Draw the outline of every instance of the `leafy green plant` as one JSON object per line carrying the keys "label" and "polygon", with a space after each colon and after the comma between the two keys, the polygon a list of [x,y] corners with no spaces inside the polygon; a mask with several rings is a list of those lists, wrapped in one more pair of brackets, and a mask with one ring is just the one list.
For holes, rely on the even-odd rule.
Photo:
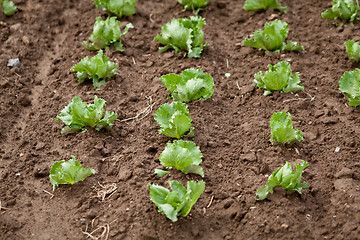
{"label": "leafy green plant", "polygon": [[173,48],[177,54],[180,50],[186,51],[186,55],[190,58],[199,58],[204,46],[207,46],[208,43],[202,44],[204,37],[204,32],[201,30],[206,23],[202,17],[198,16],[190,16],[190,19],[185,18],[177,19],[173,19],[169,22],[164,25],[161,30],[161,34],[159,34],[153,39],[166,46],[159,48],[159,52],[162,53],[166,51],[170,48]]}
{"label": "leafy green plant", "polygon": [[73,184],[83,180],[87,177],[91,175],[96,173],[96,171],[95,170],[90,168],[84,169],[81,164],[77,161],[76,160],[75,156],[72,155],[70,160],[67,163],[65,160],[54,162],[52,167],[50,171],[50,181],[53,186],[53,191],[60,184]]}
{"label": "leafy green plant", "polygon": [[6,16],[10,16],[14,14],[17,10],[17,8],[13,2],[14,1],[6,0],[0,0],[0,6],[2,6],[2,10]]}
{"label": "leafy green plant", "polygon": [[279,0],[246,0],[243,8],[245,11],[249,11],[262,9],[266,10],[269,8],[273,8],[271,9],[282,11],[280,12],[286,13],[287,9],[286,5],[284,8],[278,1]]}
{"label": "leafy green plant", "polygon": [[197,15],[199,11],[201,11],[203,6],[207,5],[209,2],[209,0],[178,0],[178,4],[179,3],[184,6],[184,10],[192,10],[195,15]]}
{"label": "leafy green plant", "polygon": [[186,217],[189,213],[192,207],[196,202],[205,189],[205,183],[202,181],[197,182],[193,181],[187,181],[187,190],[183,185],[177,181],[168,181],[172,191],[171,192],[166,188],[153,184],[149,183],[150,191],[150,200],[158,207],[158,211],[163,214],[172,221],[175,222],[178,220],[178,216]]}
{"label": "leafy green plant", "polygon": [[136,13],[136,10],[135,5],[137,0],[96,0],[93,4],[98,8],[104,10],[106,10],[108,15],[115,15],[119,17],[126,16],[130,16]]}
{"label": "leafy green plant", "polygon": [[155,169],[154,174],[155,174],[159,177],[162,177],[167,174],[171,172],[169,171],[159,169]]}
{"label": "leafy green plant", "polygon": [[112,129],[113,123],[117,118],[117,113],[105,111],[105,116],[101,119],[103,115],[103,109],[105,105],[106,101],[104,99],[98,98],[95,94],[94,99],[94,104],[87,104],[83,102],[80,97],[74,97],[64,109],[60,111],[60,115],[57,117],[56,121],[62,121],[66,126],[62,129],[61,133],[64,134],[77,133],[75,132],[81,131],[86,132],[85,126],[89,126],[99,131],[103,128],[110,130]]}
{"label": "leafy green plant", "polygon": [[171,143],[167,143],[166,147],[159,157],[160,163],[165,167],[170,168],[174,168],[181,171],[186,174],[191,173],[199,174],[200,176],[204,177],[204,172],[201,166],[198,165],[202,163],[202,154],[199,147],[196,147],[195,143],[188,141],[178,140]]}
{"label": "leafy green plant", "polygon": [[348,98],[349,102],[348,105],[357,107],[356,106],[360,105],[360,69],[356,69],[353,71],[345,72],[341,78],[339,82],[339,88],[342,93]]}
{"label": "leafy green plant", "polygon": [[254,75],[255,80],[254,81],[257,85],[257,87],[265,89],[264,95],[266,96],[277,90],[287,93],[290,92],[294,92],[305,89],[300,83],[299,74],[298,72],[293,75],[292,74],[290,63],[282,61],[273,66],[270,63],[268,66],[269,70],[264,74],[260,71]]}
{"label": "leafy green plant", "polygon": [[349,40],[344,43],[346,47],[346,51],[352,61],[360,61],[360,47],[359,42],[356,42],[352,40]]}
{"label": "leafy green plant", "polygon": [[82,44],[89,50],[97,50],[104,49],[108,50],[109,46],[113,43],[116,50],[121,52],[126,51],[122,44],[121,39],[128,31],[128,29],[133,28],[133,24],[129,23],[124,27],[124,32],[122,33],[119,26],[121,22],[115,19],[117,17],[111,17],[104,20],[100,17],[97,17],[94,26],[92,34],[89,38],[90,44],[88,44],[85,40]]}
{"label": "leafy green plant", "polygon": [[187,136],[192,136],[194,129],[191,125],[192,119],[191,119],[187,105],[181,102],[173,102],[170,104],[166,103],[160,106],[155,115],[154,118],[161,127],[159,131],[160,134],[163,134],[169,137],[179,139],[185,135],[185,133],[189,132]]}
{"label": "leafy green plant", "polygon": [[[118,65],[113,62],[109,61],[108,62],[109,58],[104,55],[102,50],[99,50],[97,55],[89,59],[88,55],[84,58],[77,64],[70,69],[72,72],[77,72],[77,76],[79,84],[83,83],[87,79],[92,79],[93,81],[94,88],[98,88],[106,84],[105,80],[108,78],[111,78],[117,74]],[[100,81],[98,80],[103,79]]]}
{"label": "leafy green plant", "polygon": [[204,74],[202,70],[191,68],[192,69],[187,69],[182,72],[181,75],[173,74],[175,73],[165,75],[160,78],[160,80],[171,94],[175,101],[188,102],[198,99],[205,100],[211,97],[214,92],[214,81],[212,77],[208,74]]}
{"label": "leafy green plant", "polygon": [[332,6],[333,7],[321,13],[322,18],[325,19],[339,19],[346,20],[351,22],[357,19],[358,19],[357,14],[358,16],[359,8],[358,0],[356,0],[356,4],[354,0],[333,0]]}
{"label": "leafy green plant", "polygon": [[296,141],[302,141],[303,139],[303,135],[301,131],[299,130],[293,129],[293,124],[290,118],[291,118],[291,114],[284,111],[280,112],[278,112],[274,113],[270,120],[270,124],[271,132],[270,140],[272,144],[278,143],[287,144],[291,144]]}
{"label": "leafy green plant", "polygon": [[289,30],[288,24],[285,22],[277,19],[270,23],[265,23],[264,30],[260,29],[254,32],[252,39],[244,38],[243,45],[248,46],[253,48],[257,48],[269,51],[273,51],[278,52],[283,50],[288,51],[297,51],[304,50],[304,47],[297,42],[291,42],[285,43]]}
{"label": "leafy green plant", "polygon": [[274,192],[274,187],[279,186],[289,191],[296,191],[300,194],[303,189],[308,189],[308,185],[305,181],[301,183],[302,174],[305,168],[309,166],[303,159],[300,165],[295,164],[296,171],[295,169],[294,173],[291,166],[287,161],[284,166],[279,168],[274,172],[272,174],[268,179],[267,183],[259,188],[256,192],[258,199],[256,200],[263,200],[267,198],[268,194]]}

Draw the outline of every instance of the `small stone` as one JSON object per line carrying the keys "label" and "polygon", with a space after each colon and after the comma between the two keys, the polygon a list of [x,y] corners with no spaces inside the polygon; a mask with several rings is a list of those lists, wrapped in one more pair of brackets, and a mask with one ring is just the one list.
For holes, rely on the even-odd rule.
{"label": "small stone", "polygon": [[45,147],[45,143],[42,142],[38,142],[36,145],[35,149],[38,150],[40,150],[44,148]]}
{"label": "small stone", "polygon": [[10,27],[10,32],[16,32],[20,29],[21,25],[21,23],[17,23],[11,26]]}
{"label": "small stone", "polygon": [[340,147],[336,147],[335,149],[335,153],[338,153],[340,151]]}
{"label": "small stone", "polygon": [[13,67],[20,67],[20,62],[19,58],[14,58],[16,59],[9,59],[8,62],[7,66],[12,68]]}
{"label": "small stone", "polygon": [[244,154],[241,156],[241,159],[245,161],[252,161],[250,162],[255,161],[257,160],[255,153],[251,152],[250,153]]}
{"label": "small stone", "polygon": [[342,168],[339,172],[335,174],[335,176],[337,179],[344,178],[352,178],[354,173],[354,171],[348,168],[344,167],[345,168]]}
{"label": "small stone", "polygon": [[80,220],[81,222],[85,222],[87,220],[85,218],[81,218]]}
{"label": "small stone", "polygon": [[283,224],[282,223],[281,228],[287,229],[289,226],[287,224]]}
{"label": "small stone", "polygon": [[89,154],[91,157],[98,158],[102,157],[102,156],[99,150],[97,149],[93,149],[89,152],[91,153]]}
{"label": "small stone", "polygon": [[27,46],[31,45],[30,44],[30,41],[28,37],[27,36],[23,36],[22,39],[23,43]]}
{"label": "small stone", "polygon": [[132,174],[131,170],[127,169],[121,169],[118,174],[118,181],[125,181],[129,179],[132,175]]}

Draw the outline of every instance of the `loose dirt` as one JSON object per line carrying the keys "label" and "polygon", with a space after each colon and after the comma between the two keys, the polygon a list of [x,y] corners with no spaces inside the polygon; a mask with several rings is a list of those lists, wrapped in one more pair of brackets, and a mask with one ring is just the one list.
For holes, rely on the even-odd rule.
{"label": "loose dirt", "polygon": [[[129,21],[135,26],[123,39],[125,53],[106,52],[107,56],[119,65],[118,74],[100,91],[94,90],[91,81],[78,86],[75,74],[68,70],[83,57],[96,55],[80,45],[90,36],[96,16],[107,17],[88,0],[46,0],[13,0],[21,11],[9,18],[0,13],[0,182],[0,239],[89,239],[88,234],[118,239],[360,239],[360,200],[359,109],[346,105],[347,101],[338,89],[338,82],[344,71],[351,71],[360,66],[348,60],[344,44],[349,38],[359,42],[359,21],[352,26],[334,26],[334,21],[321,19],[320,13],[331,6],[331,1],[301,1],[281,0],[282,4],[288,6],[287,15],[271,10],[253,13],[242,11],[244,0],[213,0],[201,14],[206,20],[205,39],[209,44],[199,59],[187,59],[170,51],[160,55],[157,51],[159,44],[152,41],[162,25],[174,18],[191,16],[191,12],[183,12],[182,7],[173,0],[137,1],[137,15],[121,19],[124,25]],[[195,137],[191,139],[199,146],[204,156],[203,166],[205,173],[206,190],[187,217],[173,223],[157,212],[155,205],[150,201],[148,183],[153,182],[166,186],[168,180],[177,180],[183,183],[190,179],[200,180],[199,176],[183,174],[175,171],[161,179],[152,174],[159,165],[158,157],[170,139],[158,133],[159,127],[152,117],[160,105],[169,101],[167,90],[158,79],[161,75],[179,72],[190,67],[199,68],[213,76],[215,83],[215,92],[211,99],[202,102],[196,101],[188,104],[195,129]],[[57,115],[75,95],[90,103],[95,94],[107,101],[106,109],[119,113],[119,119],[111,132],[89,130],[85,133],[64,136],[60,134],[63,124],[54,122]],[[242,38],[263,27],[264,23],[277,18],[287,21],[290,29],[288,41],[298,41],[305,46],[305,51],[265,54],[261,51],[241,46]],[[279,189],[265,201],[255,201],[255,190],[267,181],[267,176],[287,161],[298,164],[302,159],[310,163],[302,177],[311,186],[301,194],[288,194]],[[291,62],[293,72],[299,72],[305,90],[295,94],[275,93],[271,96],[263,96],[263,90],[255,87],[253,73],[267,70],[267,64],[275,64],[282,60]],[[84,166],[94,168],[98,173],[72,186],[62,185],[53,192],[48,175],[54,161],[70,159],[70,155],[75,155]],[[304,141],[286,147],[270,145],[269,120],[274,111],[290,111],[295,127],[304,133]],[[124,122],[119,121],[133,117],[154,102],[153,111],[143,119]],[[8,59],[20,57],[21,67],[12,69],[6,67]],[[224,73],[232,73],[228,79]]]}

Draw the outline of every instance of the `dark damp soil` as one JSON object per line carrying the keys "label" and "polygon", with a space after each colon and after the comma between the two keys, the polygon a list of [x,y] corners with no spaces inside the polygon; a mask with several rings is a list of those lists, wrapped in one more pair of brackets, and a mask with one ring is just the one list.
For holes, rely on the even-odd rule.
{"label": "dark damp soil", "polygon": [[[360,66],[349,61],[343,43],[350,39],[358,41],[359,24],[334,26],[334,21],[321,19],[320,13],[331,6],[331,1],[301,1],[281,0],[282,4],[288,6],[288,14],[273,11],[250,13],[242,10],[244,0],[213,0],[201,15],[206,19],[205,39],[209,44],[199,59],[187,59],[170,51],[160,55],[157,51],[159,44],[152,41],[163,25],[174,17],[189,17],[192,12],[183,12],[182,7],[173,0],[138,1],[136,15],[120,20],[124,23],[131,22],[135,27],[122,39],[127,51],[123,53],[106,52],[107,56],[119,65],[118,74],[100,91],[94,90],[91,82],[78,85],[75,74],[68,70],[83,57],[96,55],[80,45],[90,36],[96,16],[106,16],[88,0],[46,0],[13,0],[21,11],[10,18],[0,14],[0,199],[0,239],[89,239],[84,233],[99,229],[92,235],[99,236],[105,229],[109,230],[109,239],[360,239],[360,200],[359,109],[347,105],[347,101],[338,89],[338,82],[343,73]],[[158,133],[158,126],[152,117],[160,105],[169,101],[167,91],[159,80],[160,75],[179,72],[190,67],[198,68],[211,75],[215,82],[215,92],[211,99],[202,102],[196,101],[188,104],[196,132],[193,140],[200,148],[204,156],[203,166],[205,173],[206,190],[187,217],[173,223],[157,212],[155,205],[149,199],[148,182],[154,182],[167,187],[166,180],[177,180],[183,183],[190,179],[201,179],[193,175],[185,175],[175,171],[160,180],[152,174],[159,165],[158,157],[170,139]],[[66,136],[59,134],[63,125],[55,122],[56,115],[75,95],[91,103],[95,94],[107,101],[106,109],[118,112],[119,118],[112,131],[90,131]],[[264,23],[275,18],[287,21],[290,29],[288,41],[298,41],[305,46],[305,51],[267,54],[241,45],[242,38],[263,27]],[[311,186],[301,194],[287,194],[279,188],[265,201],[255,201],[255,190],[265,183],[269,174],[287,161],[298,164],[302,159],[310,163],[302,177]],[[305,90],[295,94],[275,93],[271,96],[263,96],[263,90],[255,87],[253,73],[267,70],[267,64],[275,64],[282,60],[291,62],[293,72],[299,72]],[[69,160],[73,154],[84,166],[94,168],[98,173],[72,186],[62,185],[53,192],[48,175],[54,161]],[[304,141],[286,147],[270,145],[269,120],[274,111],[290,111],[295,127],[304,133]],[[120,121],[132,117],[155,102],[150,114],[140,120]],[[20,68],[6,67],[8,59],[17,57],[22,61]],[[110,191],[101,199],[105,189]],[[232,73],[228,79],[224,73]]]}

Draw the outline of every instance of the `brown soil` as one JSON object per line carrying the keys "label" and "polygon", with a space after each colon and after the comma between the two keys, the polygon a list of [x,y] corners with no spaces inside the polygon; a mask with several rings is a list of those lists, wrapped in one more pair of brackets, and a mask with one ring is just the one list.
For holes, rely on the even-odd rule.
{"label": "brown soil", "polygon": [[[78,86],[75,74],[68,70],[83,57],[95,55],[80,44],[90,36],[96,16],[105,14],[93,6],[90,0],[77,1],[73,0],[14,0],[21,11],[9,18],[0,13],[0,118],[0,198],[1,202],[0,239],[88,239],[84,233],[102,227],[94,235],[98,236],[108,227],[110,239],[360,239],[360,200],[359,109],[346,105],[347,101],[338,89],[338,81],[344,72],[353,70],[360,65],[349,61],[343,44],[347,39],[360,40],[354,33],[360,30],[358,21],[354,26],[335,26],[332,20],[322,20],[320,13],[331,6],[331,1],[296,1],[286,0],[280,1],[289,8],[287,15],[271,10],[254,14],[242,10],[244,0],[213,0],[202,16],[206,18],[205,39],[209,44],[199,59],[187,59],[170,51],[160,55],[157,51],[159,44],[152,41],[163,25],[174,17],[190,16],[192,12],[182,12],[182,7],[173,0],[137,1],[137,15],[122,19],[123,23],[131,22],[135,27],[122,39],[127,51],[123,53],[106,52],[109,57],[119,65],[118,74],[100,91],[94,90],[91,81]],[[185,175],[175,171],[160,180],[152,173],[159,166],[158,157],[170,139],[158,133],[158,126],[153,118],[156,108],[168,101],[166,89],[157,78],[165,74],[178,72],[191,67],[199,68],[213,76],[216,87],[212,98],[203,102],[196,101],[188,104],[196,132],[193,140],[201,149],[204,159],[206,190],[192,210],[189,216],[173,223],[157,212],[155,205],[149,199],[148,182],[154,182],[167,187],[167,180],[178,180],[184,183],[189,179],[201,179],[194,175]],[[107,110],[118,112],[120,120],[132,117],[149,105],[149,97],[156,103],[151,114],[139,121],[117,122],[111,132],[90,130],[86,132],[65,136],[59,134],[63,125],[55,122],[56,115],[75,95],[91,103],[95,94],[107,100]],[[241,45],[242,38],[263,27],[264,23],[276,18],[287,21],[290,28],[289,41],[298,41],[305,46],[306,51],[268,54]],[[302,159],[310,163],[302,178],[311,186],[301,194],[287,194],[280,188],[265,201],[255,201],[255,190],[267,181],[267,176],[287,161],[298,163]],[[299,72],[305,92],[263,96],[263,90],[254,87],[253,74],[281,60],[291,61],[293,72]],[[84,166],[96,169],[97,174],[73,186],[62,185],[53,192],[48,175],[53,162],[70,158],[73,154]],[[304,132],[304,141],[287,147],[272,146],[269,140],[269,119],[274,112],[284,110],[292,114],[295,127]],[[117,186],[116,192],[107,194],[102,201],[97,195],[104,189],[100,186]],[[20,57],[22,67],[11,69],[6,67],[7,59]],[[232,73],[227,79],[224,73]]]}

